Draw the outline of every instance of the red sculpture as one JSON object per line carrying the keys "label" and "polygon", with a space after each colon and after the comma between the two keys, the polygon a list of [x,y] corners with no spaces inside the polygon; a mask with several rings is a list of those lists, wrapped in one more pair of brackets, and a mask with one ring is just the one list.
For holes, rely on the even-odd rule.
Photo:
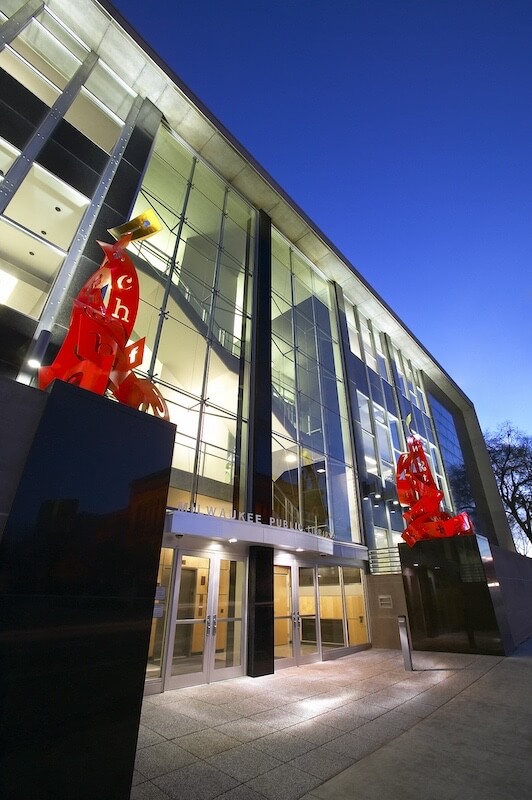
{"label": "red sculpture", "polygon": [[409,506],[409,510],[403,513],[407,526],[401,537],[412,547],[418,540],[451,537],[457,535],[474,533],[469,515],[465,512],[452,516],[441,510],[441,502],[444,495],[437,487],[419,436],[413,434],[407,438],[408,453],[402,453],[398,460],[396,483],[399,502],[404,506]]}
{"label": "red sculpture", "polygon": [[44,390],[55,378],[72,383],[101,395],[109,392],[121,402],[136,409],[150,410],[160,418],[169,419],[168,409],[164,398],[150,380],[136,376],[132,370],[143,362],[145,338],[127,345],[133,330],[139,303],[139,283],[135,268],[125,249],[131,240],[143,238],[161,228],[148,212],[111,231],[120,237],[114,244],[98,242],[104,251],[104,258],[99,268],[84,285],[74,301],[69,328],[64,341],[53,363],[40,368],[38,379],[39,387]]}

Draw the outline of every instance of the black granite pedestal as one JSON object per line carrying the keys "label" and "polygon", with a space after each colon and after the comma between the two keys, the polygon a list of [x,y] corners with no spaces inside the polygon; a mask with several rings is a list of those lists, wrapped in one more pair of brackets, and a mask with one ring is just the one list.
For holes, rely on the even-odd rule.
{"label": "black granite pedestal", "polygon": [[[174,426],[57,380],[52,386],[37,427],[0,543],[0,797],[9,800],[123,800],[129,798],[135,753],[174,436]],[[21,394],[21,419],[25,409]]]}
{"label": "black granite pedestal", "polygon": [[505,655],[513,651],[515,644],[512,638],[489,543],[483,536],[467,535],[417,542],[413,548],[401,543],[399,549],[413,649],[417,650]]}

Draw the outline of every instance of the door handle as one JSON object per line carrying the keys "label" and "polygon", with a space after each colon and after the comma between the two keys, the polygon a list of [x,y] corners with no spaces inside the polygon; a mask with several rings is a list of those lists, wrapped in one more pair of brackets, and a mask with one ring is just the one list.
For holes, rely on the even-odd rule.
{"label": "door handle", "polygon": [[206,619],[206,634],[207,636],[210,635],[211,624],[211,620],[210,616],[207,616]]}

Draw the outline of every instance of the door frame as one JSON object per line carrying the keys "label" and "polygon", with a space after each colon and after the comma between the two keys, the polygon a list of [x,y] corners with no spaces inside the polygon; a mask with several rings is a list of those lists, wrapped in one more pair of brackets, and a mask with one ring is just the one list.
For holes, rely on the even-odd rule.
{"label": "door frame", "polygon": [[[319,621],[319,604],[317,580],[317,566],[315,562],[285,557],[287,553],[282,551],[274,553],[274,571],[276,566],[290,568],[291,587],[291,608],[292,656],[284,658],[274,658],[274,671],[289,667],[318,662],[322,660],[321,636]],[[316,629],[316,653],[302,655],[300,645],[301,617],[299,611],[299,567],[312,569],[314,574],[314,594]]]}
{"label": "door frame", "polygon": [[[176,547],[174,554],[172,593],[168,610],[168,621],[166,631],[162,687],[162,691],[210,683],[235,677],[246,675],[248,558],[247,554],[235,551],[185,548]],[[203,649],[203,667],[201,671],[179,675],[172,675],[173,650],[174,646],[183,557],[209,559],[209,576],[206,594],[205,609],[202,619],[204,626]],[[241,608],[241,642],[240,665],[215,669],[216,644],[217,610],[220,576],[220,565],[223,560],[236,560],[242,562],[244,571]]]}

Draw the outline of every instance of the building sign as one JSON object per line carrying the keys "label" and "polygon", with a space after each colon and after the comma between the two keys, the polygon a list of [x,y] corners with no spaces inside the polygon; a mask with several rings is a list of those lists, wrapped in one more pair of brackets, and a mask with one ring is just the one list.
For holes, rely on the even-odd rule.
{"label": "building sign", "polygon": [[272,527],[283,528],[300,532],[304,532],[329,539],[334,539],[333,533],[328,530],[312,526],[304,527],[298,524],[294,525],[283,519],[271,516],[267,520],[262,518],[262,515],[250,512],[241,512],[233,511],[229,513],[223,508],[218,508],[214,506],[196,504],[178,503],[177,507],[172,510],[177,512],[192,513],[212,517],[216,517],[222,519],[239,523],[263,524]]}

